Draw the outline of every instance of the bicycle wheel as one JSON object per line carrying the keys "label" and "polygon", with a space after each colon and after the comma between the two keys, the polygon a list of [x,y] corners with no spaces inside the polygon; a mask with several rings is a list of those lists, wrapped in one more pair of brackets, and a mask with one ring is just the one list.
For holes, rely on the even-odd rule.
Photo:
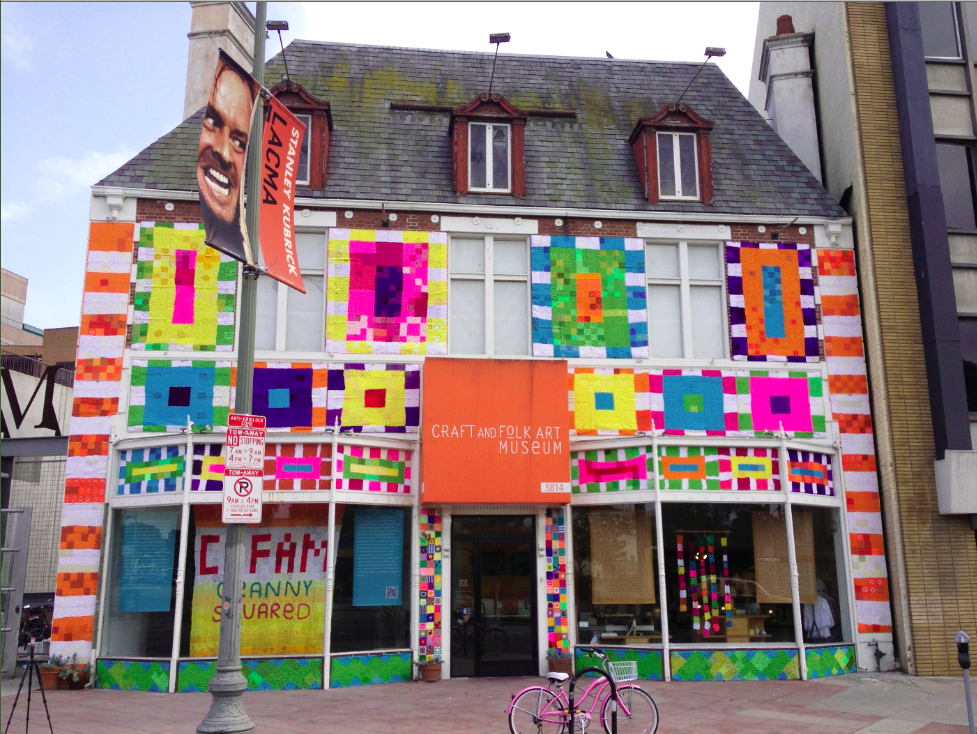
{"label": "bicycle wheel", "polygon": [[[654,734],[658,728],[659,720],[657,708],[651,696],[638,686],[632,685],[618,686],[617,729],[618,734]],[[607,734],[611,734],[611,717],[610,694],[601,708],[601,717],[604,730]]]}
{"label": "bicycle wheel", "polygon": [[484,630],[482,637],[482,653],[488,656],[499,656],[506,652],[508,645],[508,634],[501,627],[495,627]]}
{"label": "bicycle wheel", "polygon": [[563,704],[552,691],[539,687],[525,690],[513,700],[509,716],[509,723],[511,734],[564,734],[566,730],[566,712]]}

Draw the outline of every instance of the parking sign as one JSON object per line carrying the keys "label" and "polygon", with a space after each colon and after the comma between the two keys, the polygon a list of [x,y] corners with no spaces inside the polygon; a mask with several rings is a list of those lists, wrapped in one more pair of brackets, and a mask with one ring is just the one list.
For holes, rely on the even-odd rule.
{"label": "parking sign", "polygon": [[258,469],[243,469],[226,467],[224,472],[222,503],[222,522],[229,523],[260,524],[262,517],[262,495],[263,473]]}

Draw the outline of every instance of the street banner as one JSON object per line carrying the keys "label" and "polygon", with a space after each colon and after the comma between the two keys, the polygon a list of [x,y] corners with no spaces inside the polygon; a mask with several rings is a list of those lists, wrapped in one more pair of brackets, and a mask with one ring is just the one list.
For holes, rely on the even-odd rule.
{"label": "street banner", "polygon": [[[323,639],[328,539],[328,504],[290,505],[274,504],[266,507],[263,523],[246,527],[242,607],[241,654],[247,656],[299,655],[322,654]],[[195,526],[192,605],[189,655],[193,657],[211,657],[217,655],[222,601],[226,531],[217,505],[196,505],[193,510]],[[343,508],[341,504],[336,507],[336,538],[342,524]]]}
{"label": "street banner", "polygon": [[255,265],[245,223],[244,193],[247,152],[256,100],[260,87],[257,81],[221,49],[212,88],[207,105],[198,146],[197,179],[202,214],[206,235],[206,244],[248,265]]}
{"label": "street banner", "polygon": [[296,170],[306,127],[274,97],[268,103],[262,139],[260,216],[259,239],[263,264],[269,276],[305,294],[298,261],[294,236],[294,206]]}

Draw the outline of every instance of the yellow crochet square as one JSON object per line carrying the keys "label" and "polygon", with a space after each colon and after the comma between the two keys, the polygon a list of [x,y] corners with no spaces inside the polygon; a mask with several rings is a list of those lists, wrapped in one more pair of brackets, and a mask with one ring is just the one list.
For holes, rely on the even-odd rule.
{"label": "yellow crochet square", "polygon": [[772,470],[772,457],[746,456],[731,456],[732,474],[734,479],[744,478],[753,479],[769,479],[773,477]]}
{"label": "yellow crochet square", "polygon": [[637,420],[635,402],[634,375],[629,373],[608,375],[592,373],[575,373],[574,378],[574,426],[576,430],[616,430],[637,431]]}
{"label": "yellow crochet square", "polygon": [[[204,244],[205,231],[201,230],[174,229],[158,227],[154,231],[154,255],[152,288],[149,300],[148,331],[148,343],[181,344],[200,346],[216,345],[218,320],[218,277],[220,265],[220,253]],[[193,323],[173,323],[174,309],[177,294],[176,287],[177,250],[190,250],[196,252],[193,289]]]}
{"label": "yellow crochet square", "polygon": [[[405,372],[398,370],[346,370],[345,375],[345,384],[341,422],[346,426],[382,426],[389,427],[406,425],[405,387]],[[371,401],[367,400],[367,391],[384,390],[383,407],[366,407],[368,403],[375,404],[377,393],[370,393]]]}

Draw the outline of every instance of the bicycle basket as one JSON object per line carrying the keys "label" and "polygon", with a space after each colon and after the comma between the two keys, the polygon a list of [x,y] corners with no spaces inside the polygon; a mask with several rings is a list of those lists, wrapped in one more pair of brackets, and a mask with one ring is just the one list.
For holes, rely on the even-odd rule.
{"label": "bicycle basket", "polygon": [[609,663],[610,672],[616,683],[631,681],[638,678],[636,661],[613,661]]}

